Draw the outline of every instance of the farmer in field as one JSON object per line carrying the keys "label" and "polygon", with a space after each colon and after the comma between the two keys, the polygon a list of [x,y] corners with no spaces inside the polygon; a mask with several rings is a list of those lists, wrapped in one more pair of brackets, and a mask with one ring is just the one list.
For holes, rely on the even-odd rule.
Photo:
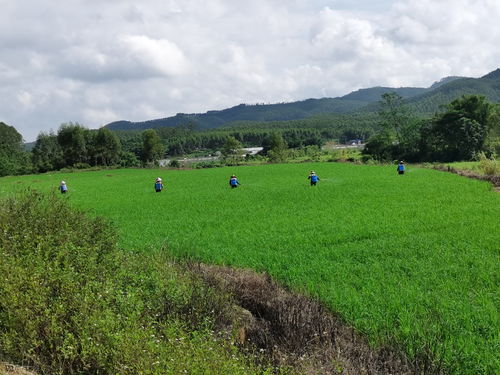
{"label": "farmer in field", "polygon": [[397,167],[397,171],[399,175],[403,175],[405,171],[404,161],[400,161]]}
{"label": "farmer in field", "polygon": [[59,189],[63,195],[64,194],[68,191],[68,190],[67,186],[65,182],[66,181],[61,181],[59,188]]}
{"label": "farmer in field", "polygon": [[319,178],[314,171],[310,171],[308,178],[310,181],[310,185],[312,186],[316,186],[317,182],[320,180]]}
{"label": "farmer in field", "polygon": [[155,190],[156,192],[160,192],[162,191],[164,187],[162,181],[163,180],[159,177],[158,177],[155,182]]}
{"label": "farmer in field", "polygon": [[237,188],[240,184],[236,176],[234,175],[232,175],[229,181],[229,184],[231,188]]}

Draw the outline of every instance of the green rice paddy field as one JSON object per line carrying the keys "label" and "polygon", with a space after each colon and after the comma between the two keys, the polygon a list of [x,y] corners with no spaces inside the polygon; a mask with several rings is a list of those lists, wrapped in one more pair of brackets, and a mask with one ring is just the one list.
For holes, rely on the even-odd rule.
{"label": "green rice paddy field", "polygon": [[[392,345],[401,348],[411,357],[428,356],[454,374],[494,374],[500,372],[499,278],[500,242],[500,195],[492,191],[489,184],[438,171],[409,167],[405,176],[396,175],[395,166],[363,166],[329,163],[316,163],[194,170],[115,170],[8,177],[0,179],[0,197],[29,187],[41,191],[56,191],[61,178],[66,181],[70,190],[66,196],[60,196],[75,206],[110,219],[120,231],[122,248],[146,251],[153,247],[161,247],[176,257],[188,257],[205,262],[251,268],[268,273],[290,287],[319,299],[369,338],[374,345]],[[310,169],[315,169],[321,180],[316,187],[310,187],[306,178]],[[167,188],[156,194],[153,189],[154,179],[161,175]],[[242,184],[238,189],[229,189],[228,180],[234,172]]]}

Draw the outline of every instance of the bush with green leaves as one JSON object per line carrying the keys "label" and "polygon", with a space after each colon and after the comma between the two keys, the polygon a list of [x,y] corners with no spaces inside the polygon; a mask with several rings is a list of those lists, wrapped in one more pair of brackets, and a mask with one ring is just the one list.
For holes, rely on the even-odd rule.
{"label": "bush with green leaves", "polygon": [[140,166],[140,162],[136,155],[134,153],[130,152],[122,152],[120,155],[120,163],[119,163],[121,167],[138,167]]}
{"label": "bush with green leaves", "polygon": [[180,168],[181,166],[181,165],[178,159],[172,159],[169,164],[169,167],[174,168]]}
{"label": "bush with green leaves", "polygon": [[0,360],[31,365],[41,374],[75,374],[79,373],[110,374],[233,374],[266,373],[240,354],[227,338],[222,338],[213,332],[215,322],[228,319],[227,298],[206,287],[190,274],[171,264],[161,252],[137,253],[121,251],[116,247],[117,237],[114,229],[102,219],[89,217],[71,208],[58,196],[46,196],[31,192],[26,195],[3,200],[0,210]]}

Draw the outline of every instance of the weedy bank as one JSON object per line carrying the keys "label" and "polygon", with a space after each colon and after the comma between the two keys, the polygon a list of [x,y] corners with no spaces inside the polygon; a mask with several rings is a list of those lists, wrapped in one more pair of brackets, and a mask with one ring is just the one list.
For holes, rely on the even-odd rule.
{"label": "weedy bank", "polygon": [[[200,170],[121,170],[15,177],[0,179],[2,194],[28,186],[41,191],[56,190],[60,179],[65,179],[71,191],[60,199],[66,199],[76,206],[111,219],[120,229],[120,245],[130,249],[156,249],[162,247],[173,256],[194,258],[204,262],[251,268],[268,273],[296,290],[319,298],[368,337],[373,345],[397,345],[414,358],[426,358],[436,371],[443,368],[454,374],[492,374],[499,371],[498,323],[499,285],[498,281],[500,196],[492,191],[489,184],[431,170],[409,168],[404,176],[396,175],[395,167],[320,163],[316,164],[278,165]],[[306,177],[313,168],[321,179],[316,187],[309,186]],[[154,193],[153,184],[157,176],[163,177],[166,188],[162,193]],[[242,185],[236,189],[229,189],[228,178],[235,172]]]}
{"label": "weedy bank", "polygon": [[271,374],[272,368],[256,365],[256,356],[243,356],[227,333],[219,334],[215,332],[217,324],[234,320],[229,296],[216,292],[181,268],[175,266],[161,253],[125,253],[117,248],[115,230],[100,218],[90,219],[55,197],[48,197],[31,193],[11,200],[2,199],[0,210],[0,373],[4,373],[3,361],[24,365],[40,374],[229,374]]}

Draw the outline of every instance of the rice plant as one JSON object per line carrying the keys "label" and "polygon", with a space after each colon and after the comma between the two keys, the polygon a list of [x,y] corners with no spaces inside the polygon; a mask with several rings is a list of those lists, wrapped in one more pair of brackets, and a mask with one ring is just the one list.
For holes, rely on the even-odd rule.
{"label": "rice plant", "polygon": [[[312,163],[192,170],[118,170],[0,178],[0,194],[5,195],[29,186],[40,191],[56,191],[59,181],[65,179],[70,193],[60,197],[94,214],[110,218],[119,230],[119,245],[124,249],[148,251],[161,246],[173,256],[191,258],[210,263],[252,268],[258,271],[266,271],[278,280],[296,290],[320,299],[366,336],[373,345],[391,345],[402,349],[412,358],[425,358],[433,369],[443,368],[453,374],[492,374],[500,372],[498,310],[499,302],[500,196],[486,183],[436,171],[409,167],[404,177],[397,175],[394,166],[369,166],[329,163]],[[321,179],[316,186],[310,186],[306,178],[313,169]],[[153,186],[157,176],[162,176],[165,189],[160,193],[155,193]],[[229,187],[228,180],[234,173],[242,184],[234,190]]]}

